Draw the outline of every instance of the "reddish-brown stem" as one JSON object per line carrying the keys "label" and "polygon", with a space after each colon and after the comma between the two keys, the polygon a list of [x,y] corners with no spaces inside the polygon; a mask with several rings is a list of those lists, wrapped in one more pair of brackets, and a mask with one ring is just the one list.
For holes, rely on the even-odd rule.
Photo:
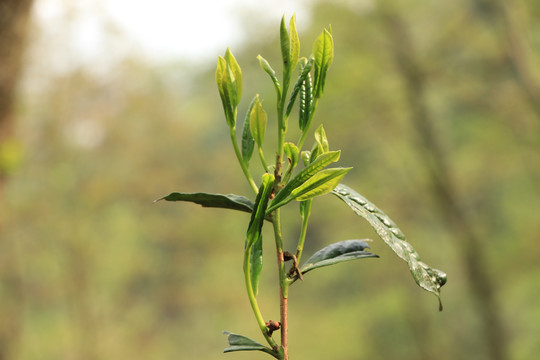
{"label": "reddish-brown stem", "polygon": [[281,289],[280,294],[280,304],[281,326],[281,345],[283,349],[283,353],[284,355],[283,360],[288,360],[288,346],[287,339],[288,325],[287,321],[288,305],[288,298],[283,296],[283,292]]}

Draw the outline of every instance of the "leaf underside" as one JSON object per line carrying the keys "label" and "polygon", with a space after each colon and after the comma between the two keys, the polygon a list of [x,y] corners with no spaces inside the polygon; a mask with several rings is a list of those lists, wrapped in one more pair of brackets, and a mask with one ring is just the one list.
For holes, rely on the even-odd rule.
{"label": "leaf underside", "polygon": [[242,335],[235,334],[227,331],[222,332],[227,335],[229,346],[225,350],[224,348],[224,353],[239,351],[262,351],[271,355],[276,358],[279,358],[277,354],[271,349],[249,338]]}
{"label": "leaf underside", "polygon": [[340,184],[331,192],[343,201],[356,213],[366,219],[385,243],[402,259],[406,261],[413,277],[418,285],[422,288],[434,294],[438,297],[440,303],[440,289],[446,282],[446,274],[439,270],[433,269],[423,262],[421,260],[418,254],[406,239],[403,233],[391,219],[372,203],[346,185]]}
{"label": "leaf underside", "polygon": [[365,240],[346,240],[329,245],[318,251],[305,262],[300,271],[304,274],[314,269],[331,265],[342,262],[363,258],[374,257],[378,257],[378,255],[363,250],[369,247]]}
{"label": "leaf underside", "polygon": [[[250,213],[253,211],[254,203],[249,199],[243,196],[232,194],[225,195],[223,194],[199,193],[184,193],[174,192],[153,201],[156,202],[163,200],[170,201],[177,201],[192,202],[200,205],[204,207],[219,208],[230,209]],[[269,214],[265,219],[266,220],[272,222],[272,218]]]}

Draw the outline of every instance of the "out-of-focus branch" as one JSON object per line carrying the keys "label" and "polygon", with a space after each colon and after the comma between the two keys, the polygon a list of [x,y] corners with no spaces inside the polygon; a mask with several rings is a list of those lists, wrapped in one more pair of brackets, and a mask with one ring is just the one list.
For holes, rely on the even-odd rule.
{"label": "out-of-focus branch", "polygon": [[412,40],[402,19],[389,8],[382,5],[379,11],[381,21],[388,34],[390,41],[390,50],[395,59],[399,75],[402,77],[406,95],[407,104],[410,109],[410,119],[418,135],[416,142],[418,149],[418,154],[426,165],[430,179],[433,194],[438,204],[441,215],[448,223],[454,233],[461,251],[463,264],[468,276],[471,295],[476,299],[478,312],[482,321],[483,331],[485,338],[485,350],[489,355],[489,359],[500,360],[507,360],[507,340],[495,294],[492,278],[488,274],[487,262],[482,251],[483,244],[470,222],[465,216],[460,204],[458,191],[452,175],[452,171],[447,159],[446,153],[438,137],[425,100],[427,78],[423,72],[420,64],[415,55]]}

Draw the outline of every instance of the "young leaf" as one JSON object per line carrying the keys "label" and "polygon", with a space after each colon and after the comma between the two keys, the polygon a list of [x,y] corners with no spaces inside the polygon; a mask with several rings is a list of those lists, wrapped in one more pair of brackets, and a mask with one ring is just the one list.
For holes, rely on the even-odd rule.
{"label": "young leaf", "polygon": [[239,104],[242,94],[242,76],[241,69],[238,63],[228,47],[225,54],[225,60],[230,67],[232,72],[234,76],[235,89],[236,97],[235,108]]}
{"label": "young leaf", "polygon": [[326,75],[327,71],[333,60],[334,54],[334,47],[332,35],[326,28],[315,41],[313,49],[313,54],[315,59],[314,86],[314,96],[319,99],[322,95],[324,90]]}
{"label": "young leaf", "polygon": [[412,275],[418,285],[422,288],[438,296],[440,304],[440,289],[446,282],[446,274],[439,270],[433,269],[420,260],[419,255],[407,241],[403,233],[390,218],[372,203],[355,191],[346,185],[340,184],[331,192],[343,201],[356,213],[366,219],[385,243],[402,259],[407,262]]}
{"label": "young leaf", "polygon": [[286,155],[289,160],[289,166],[290,168],[294,168],[297,166],[299,158],[299,150],[297,146],[293,143],[288,142],[284,144],[284,151]]}
{"label": "young leaf", "polygon": [[310,121],[312,109],[313,100],[312,96],[313,86],[311,82],[311,75],[308,73],[304,81],[301,86],[300,95],[299,118],[299,127],[302,132],[304,132],[308,129]]}
{"label": "young leaf", "polygon": [[246,114],[243,126],[242,137],[242,158],[247,167],[248,166],[253,152],[254,146],[254,140],[250,128],[250,116],[256,100],[259,96],[255,96],[251,102],[247,111]]}
{"label": "young leaf", "polygon": [[321,149],[323,153],[328,152],[329,150],[329,145],[326,134],[324,130],[322,123],[316,130],[314,134],[314,135],[316,142]]}
{"label": "young leaf", "polygon": [[264,141],[265,133],[267,122],[267,115],[263,108],[259,98],[257,94],[255,101],[255,103],[251,111],[250,116],[250,127],[251,133],[258,147],[262,147]]}
{"label": "young leaf", "polygon": [[377,255],[363,250],[370,247],[364,240],[346,240],[332,244],[318,251],[305,262],[300,269],[301,273],[304,274],[314,269],[335,264],[338,263],[362,258],[375,257],[379,257]]}
{"label": "young leaf", "polygon": [[250,257],[249,262],[250,260],[250,277],[252,286],[255,296],[259,295],[258,294],[258,286],[260,278],[260,275],[262,271],[263,261],[263,246],[262,235],[260,232],[258,239],[256,239],[251,247]]}
{"label": "young leaf", "polygon": [[270,77],[275,87],[278,99],[281,99],[282,89],[275,72],[266,59],[265,59],[260,55],[258,55],[257,58],[261,67]]}
{"label": "young leaf", "polygon": [[313,66],[314,58],[310,56],[309,60],[302,59],[301,63],[302,65],[302,69],[300,74],[294,86],[290,96],[289,101],[287,105],[285,115],[288,117],[290,114],[297,97],[304,82],[308,76]]}
{"label": "young leaf", "polygon": [[303,201],[329,193],[338,185],[347,172],[353,168],[348,168],[332,168],[323,170],[314,175],[300,186],[296,188],[291,192],[290,197],[298,201]]}
{"label": "young leaf", "polygon": [[296,27],[296,18],[294,14],[290,20],[289,29],[290,27],[290,66],[291,70],[294,70],[298,62],[300,51],[300,42],[298,34]]}
{"label": "young leaf", "polygon": [[227,336],[227,338],[229,345],[224,351],[224,353],[240,351],[261,351],[269,354],[276,358],[280,359],[275,351],[245,336],[236,334],[226,331],[222,332]]}
{"label": "young leaf", "polygon": [[269,213],[274,210],[292,200],[289,196],[293,190],[300,186],[307,180],[330,164],[339,160],[340,155],[340,151],[331,151],[320,156],[312,163],[302,170],[299,174],[289,181],[286,185],[275,197],[272,201],[267,211]]}
{"label": "young leaf", "polygon": [[284,15],[281,20],[280,29],[280,41],[282,57],[283,64],[285,71],[289,71],[291,63],[290,38],[287,30]]}
{"label": "young leaf", "polygon": [[235,127],[234,114],[234,107],[232,98],[233,96],[230,91],[231,87],[227,82],[228,77],[227,75],[228,71],[228,67],[225,59],[219,56],[216,71],[216,81],[218,89],[224,110],[225,115],[227,123],[229,127]]}

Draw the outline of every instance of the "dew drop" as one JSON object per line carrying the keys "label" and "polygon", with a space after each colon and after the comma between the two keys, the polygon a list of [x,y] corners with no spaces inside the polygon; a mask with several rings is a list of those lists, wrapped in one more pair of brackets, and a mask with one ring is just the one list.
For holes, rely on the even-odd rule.
{"label": "dew drop", "polygon": [[363,206],[363,205],[368,204],[366,203],[368,202],[363,199],[359,197],[354,196],[356,197],[351,197],[351,200]]}

